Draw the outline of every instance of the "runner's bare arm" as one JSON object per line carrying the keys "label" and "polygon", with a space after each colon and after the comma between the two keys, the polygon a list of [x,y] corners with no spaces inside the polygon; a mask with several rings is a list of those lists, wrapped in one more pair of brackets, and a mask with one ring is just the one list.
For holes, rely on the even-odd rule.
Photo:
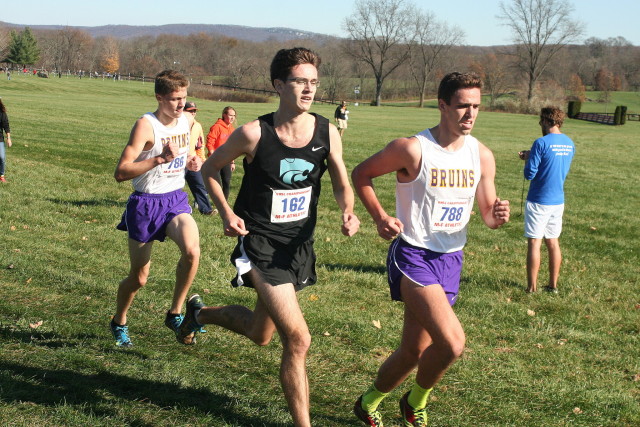
{"label": "runner's bare arm", "polygon": [[114,174],[116,181],[120,182],[132,179],[146,172],[159,165],[166,163],[171,162],[178,153],[178,147],[176,143],[170,143],[164,146],[161,154],[155,157],[138,162],[135,161],[143,150],[148,150],[152,148],[153,144],[154,134],[151,124],[144,117],[137,120],[132,129],[129,140],[122,153]]}
{"label": "runner's bare arm", "polygon": [[352,236],[359,230],[360,222],[358,218],[353,211],[354,205],[354,194],[348,179],[348,174],[342,156],[342,142],[338,131],[334,125],[330,124],[330,152],[328,158],[328,169],[331,179],[334,196],[342,212],[342,233],[346,236]]}
{"label": "runner's bare arm", "polygon": [[499,199],[496,194],[495,181],[496,167],[494,157],[492,153],[487,147],[480,143],[481,178],[476,191],[476,200],[483,220],[488,227],[494,229],[499,227],[509,221],[510,213],[509,201]]}
{"label": "runner's bare arm", "polygon": [[397,179],[404,181],[414,179],[418,172],[421,159],[420,145],[415,138],[399,138],[389,143],[384,149],[365,160],[353,170],[352,177],[356,192],[376,224],[379,236],[387,240],[395,238],[403,229],[403,225],[400,220],[387,214],[376,195],[373,183],[373,179],[380,176],[395,172]]}
{"label": "runner's bare arm", "polygon": [[225,199],[219,180],[220,174],[220,170],[226,165],[230,163],[237,158],[244,155],[249,162],[253,158],[261,134],[259,121],[255,120],[240,127],[231,134],[226,142],[211,154],[202,166],[201,170],[204,182],[209,194],[220,214],[223,221],[224,233],[228,236],[235,236],[248,234],[242,219],[236,215]]}

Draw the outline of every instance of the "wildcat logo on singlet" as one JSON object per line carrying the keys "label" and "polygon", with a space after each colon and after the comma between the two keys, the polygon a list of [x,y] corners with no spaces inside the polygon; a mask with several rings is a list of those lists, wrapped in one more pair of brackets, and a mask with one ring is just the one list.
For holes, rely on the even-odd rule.
{"label": "wildcat logo on singlet", "polygon": [[475,175],[473,170],[457,169],[443,169],[431,168],[431,176],[430,187],[453,188],[472,188],[475,183]]}
{"label": "wildcat logo on singlet", "polygon": [[[312,195],[312,185],[307,187],[286,190],[282,189],[273,189],[271,212],[271,222],[276,223],[280,223],[298,221],[307,218],[309,214]],[[311,163],[302,159],[285,158],[280,161],[280,178],[284,183],[289,184],[306,180],[315,166]]]}
{"label": "wildcat logo on singlet", "polygon": [[284,183],[289,184],[296,182],[304,181],[313,169],[314,165],[306,160],[300,159],[285,158],[280,161],[280,178]]}

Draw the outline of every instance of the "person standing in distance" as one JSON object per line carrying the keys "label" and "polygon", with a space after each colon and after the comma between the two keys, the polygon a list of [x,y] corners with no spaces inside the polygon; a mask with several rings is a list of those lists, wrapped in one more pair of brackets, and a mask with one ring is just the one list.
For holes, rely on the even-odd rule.
{"label": "person standing in distance", "polygon": [[344,132],[348,126],[348,116],[349,112],[347,108],[347,104],[346,101],[342,101],[340,105],[336,109],[334,114],[334,118],[341,137],[343,136]]}
{"label": "person standing in distance", "polygon": [[[200,171],[191,171],[187,169],[185,179],[194,197],[196,206],[201,214],[206,215],[211,215],[214,213],[209,200],[206,188],[205,188]],[[203,162],[207,159],[204,151],[204,136],[202,126],[196,119],[198,108],[194,102],[185,102],[184,112],[193,116],[193,122],[190,131],[190,155],[196,154]]]}
{"label": "person standing in distance", "polygon": [[126,209],[117,228],[128,232],[128,245],[130,260],[130,270],[128,276],[120,282],[116,300],[116,313],[111,322],[111,329],[118,346],[125,347],[132,346],[127,324],[127,313],[137,292],[146,284],[149,273],[153,241],[164,241],[167,236],[176,243],[181,253],[176,269],[176,280],[171,307],[165,316],[165,325],[176,333],[182,320],[182,306],[197,271],[200,257],[199,235],[197,225],[192,216],[187,194],[183,190],[185,183],[185,168],[195,171],[199,170],[202,164],[196,155],[189,155],[189,132],[194,116],[183,114],[189,82],[185,76],[173,70],[164,70],[155,77],[155,95],[158,105],[156,112],[144,114],[135,124],[113,175],[118,182],[132,180],[134,191],[127,203]]}
{"label": "person standing in distance", "polygon": [[[209,156],[216,150],[226,142],[228,138],[235,129],[233,125],[236,119],[236,112],[232,107],[228,106],[223,109],[222,115],[211,128],[207,136],[207,144],[206,144],[208,155]],[[227,201],[230,193],[230,185],[233,171],[235,170],[235,160],[220,170],[220,178],[223,192]]]}
{"label": "person standing in distance", "polygon": [[[412,137],[395,139],[379,152],[364,161],[353,170],[352,178],[357,194],[376,223],[378,234],[386,240],[394,239],[388,252],[387,269],[391,299],[404,301],[404,322],[400,345],[382,365],[373,384],[354,404],[354,414],[368,426],[383,426],[378,406],[387,394],[397,387],[417,368],[416,378],[410,390],[399,400],[404,426],[427,426],[426,406],[429,393],[463,352],[465,344],[464,331],[452,307],[457,299],[468,223],[475,198],[484,223],[494,230],[509,220],[509,201],[497,199],[494,181],[495,161],[492,152],[470,134],[477,118],[481,97],[482,82],[476,75],[453,72],[445,76],[438,87],[438,106],[441,115],[439,124]],[[390,172],[396,175],[396,217],[389,215],[379,201],[372,180]]]}
{"label": "person standing in distance", "polygon": [[528,285],[526,292],[531,293],[537,291],[537,278],[540,266],[540,254],[542,239],[544,239],[549,253],[549,283],[544,289],[556,294],[562,258],[559,240],[562,228],[562,220],[564,209],[564,184],[570,168],[575,151],[575,144],[571,139],[560,131],[565,116],[563,111],[554,107],[546,107],[541,109],[539,125],[544,136],[535,140],[530,150],[520,152],[519,157],[525,161],[524,178],[531,181],[525,206],[524,235],[528,239],[527,262],[527,279]]}
{"label": "person standing in distance", "polygon": [[[326,118],[309,112],[318,86],[318,70],[321,60],[317,54],[303,47],[279,50],[271,62],[270,74],[273,86],[280,96],[277,112],[264,115],[240,127],[207,159],[202,170],[206,185],[223,221],[225,235],[237,238],[237,245],[230,258],[238,274],[231,282],[236,286],[249,286],[255,288],[257,300],[254,310],[239,305],[206,307],[198,294],[190,297],[180,336],[184,344],[192,344],[196,333],[203,324],[215,324],[245,336],[258,345],[267,345],[277,330],[283,346],[280,374],[281,385],[295,426],[310,426],[309,386],[306,370],[306,356],[311,343],[311,334],[297,300],[297,291],[316,283],[314,243],[313,237],[317,218],[317,208],[323,172],[329,171],[334,196],[341,210],[342,233],[347,236],[355,234],[359,227],[359,220],[353,212],[354,197],[342,157],[342,145],[338,131]],[[216,178],[221,168],[243,155],[244,178],[232,211]]]}
{"label": "person standing in distance", "polygon": [[10,129],[9,120],[5,105],[0,97],[0,183],[6,183],[5,174],[6,162],[5,135],[6,133],[6,146],[11,148],[12,144]]}

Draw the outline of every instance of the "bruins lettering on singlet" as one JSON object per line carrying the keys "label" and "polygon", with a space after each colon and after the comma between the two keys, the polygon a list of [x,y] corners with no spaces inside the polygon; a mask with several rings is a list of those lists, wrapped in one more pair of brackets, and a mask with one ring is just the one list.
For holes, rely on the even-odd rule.
{"label": "bruins lettering on singlet", "polygon": [[173,135],[169,137],[165,137],[161,138],[161,142],[163,146],[166,145],[171,142],[178,144],[178,148],[183,148],[188,146],[189,142],[189,136],[188,132],[180,135]]}
{"label": "bruins lettering on singlet", "polygon": [[280,161],[280,178],[284,183],[289,184],[296,182],[305,181],[315,166],[306,160],[295,158],[285,158]]}
{"label": "bruins lettering on singlet", "polygon": [[474,170],[460,169],[441,169],[433,168],[430,170],[431,174],[430,187],[455,188],[473,188],[475,181],[475,177]]}

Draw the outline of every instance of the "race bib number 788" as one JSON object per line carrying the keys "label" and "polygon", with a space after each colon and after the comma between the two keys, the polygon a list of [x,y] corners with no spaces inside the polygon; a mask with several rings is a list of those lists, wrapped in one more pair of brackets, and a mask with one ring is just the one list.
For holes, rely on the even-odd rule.
{"label": "race bib number 788", "polygon": [[456,232],[462,230],[468,222],[472,205],[472,199],[444,199],[435,201],[431,221],[431,227],[433,231],[441,231]]}

